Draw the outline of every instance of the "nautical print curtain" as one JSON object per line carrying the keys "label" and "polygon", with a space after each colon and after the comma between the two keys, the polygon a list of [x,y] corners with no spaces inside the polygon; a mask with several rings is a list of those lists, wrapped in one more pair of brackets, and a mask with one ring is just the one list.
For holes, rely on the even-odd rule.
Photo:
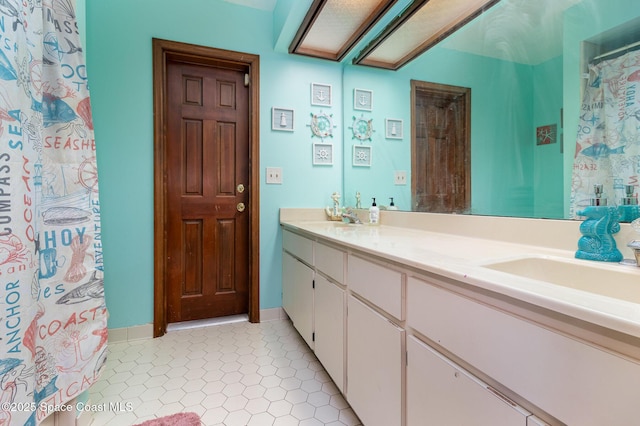
{"label": "nautical print curtain", "polygon": [[634,185],[636,195],[640,168],[640,51],[634,51],[615,58],[590,65],[590,73],[581,109],[573,172],[570,215],[575,218],[576,213],[590,204],[590,200],[594,195],[594,184],[602,184],[609,205],[617,205],[625,194],[624,185]]}
{"label": "nautical print curtain", "polygon": [[105,361],[107,334],[107,312],[104,299],[100,215],[95,145],[87,76],[75,13],[75,0],[0,0],[0,348],[0,425],[38,425],[51,411],[88,389],[98,378]]}

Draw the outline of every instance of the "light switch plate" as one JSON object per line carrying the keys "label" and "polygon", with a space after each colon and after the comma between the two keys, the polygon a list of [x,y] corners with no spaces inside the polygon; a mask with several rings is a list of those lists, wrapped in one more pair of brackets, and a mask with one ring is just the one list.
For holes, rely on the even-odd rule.
{"label": "light switch plate", "polygon": [[282,168],[278,167],[267,167],[266,170],[266,183],[269,184],[282,184]]}
{"label": "light switch plate", "polygon": [[407,172],[405,171],[395,171],[395,175],[394,180],[395,185],[406,185],[407,183]]}

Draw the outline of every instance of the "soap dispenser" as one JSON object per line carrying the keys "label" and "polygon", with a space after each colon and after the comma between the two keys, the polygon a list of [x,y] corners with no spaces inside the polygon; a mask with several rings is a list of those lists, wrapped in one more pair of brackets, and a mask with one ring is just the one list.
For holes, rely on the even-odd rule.
{"label": "soap dispenser", "polygon": [[388,208],[388,210],[398,210],[394,203],[394,198],[392,197],[390,197],[390,204]]}
{"label": "soap dispenser", "polygon": [[603,185],[601,184],[595,184],[594,187],[594,197],[590,199],[591,203],[590,202],[591,206],[607,206],[607,198],[603,198]]}
{"label": "soap dispenser", "polygon": [[378,224],[379,220],[379,212],[380,212],[379,208],[376,203],[376,199],[372,198],[373,201],[371,206],[369,210],[369,223],[372,224]]}
{"label": "soap dispenser", "polygon": [[640,217],[640,208],[638,205],[638,199],[637,194],[634,194],[635,189],[634,185],[624,185],[625,196],[621,198],[621,202],[618,207],[619,215],[620,215],[619,222],[631,222]]}

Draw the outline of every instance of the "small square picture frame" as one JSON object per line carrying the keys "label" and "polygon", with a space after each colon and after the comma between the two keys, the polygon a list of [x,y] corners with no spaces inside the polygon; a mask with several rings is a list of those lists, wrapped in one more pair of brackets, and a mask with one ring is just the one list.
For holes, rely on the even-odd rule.
{"label": "small square picture frame", "polygon": [[357,110],[372,111],[373,107],[373,90],[354,88],[354,100],[353,98],[354,105],[354,109]]}
{"label": "small square picture frame", "polygon": [[358,167],[370,167],[371,165],[372,147],[367,145],[353,145],[353,166]]}
{"label": "small square picture frame", "polygon": [[398,119],[387,118],[385,121],[385,137],[388,139],[404,139],[403,121],[402,119]]}
{"label": "small square picture frame", "polygon": [[294,132],[294,110],[292,109],[276,107],[272,107],[272,130],[283,131],[287,131]]}
{"label": "small square picture frame", "polygon": [[313,165],[324,166],[329,166],[333,165],[333,145],[328,143],[313,143]]}
{"label": "small square picture frame", "polygon": [[327,107],[332,107],[332,87],[330,84],[320,83],[311,83],[311,105]]}
{"label": "small square picture frame", "polygon": [[557,141],[557,124],[549,124],[551,125],[538,126],[536,129],[536,145],[546,145],[555,144]]}

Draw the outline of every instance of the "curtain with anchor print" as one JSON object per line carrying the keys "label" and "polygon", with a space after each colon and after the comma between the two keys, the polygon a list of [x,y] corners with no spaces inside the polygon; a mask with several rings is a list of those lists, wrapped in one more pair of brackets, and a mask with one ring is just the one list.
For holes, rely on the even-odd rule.
{"label": "curtain with anchor print", "polygon": [[594,185],[603,184],[603,197],[607,197],[608,205],[618,205],[626,195],[625,186],[633,185],[633,192],[637,197],[638,183],[638,175],[640,171],[640,51],[632,51],[618,57],[590,65],[589,79],[584,94],[582,103],[572,178],[570,213],[571,217],[575,217],[579,211],[590,205],[590,201],[594,196]]}
{"label": "curtain with anchor print", "polygon": [[55,407],[66,403],[90,387],[98,378],[105,361],[107,333],[107,317],[103,289],[100,219],[94,137],[87,78],[75,14],[75,0],[0,0],[0,403],[0,425],[38,425]]}

